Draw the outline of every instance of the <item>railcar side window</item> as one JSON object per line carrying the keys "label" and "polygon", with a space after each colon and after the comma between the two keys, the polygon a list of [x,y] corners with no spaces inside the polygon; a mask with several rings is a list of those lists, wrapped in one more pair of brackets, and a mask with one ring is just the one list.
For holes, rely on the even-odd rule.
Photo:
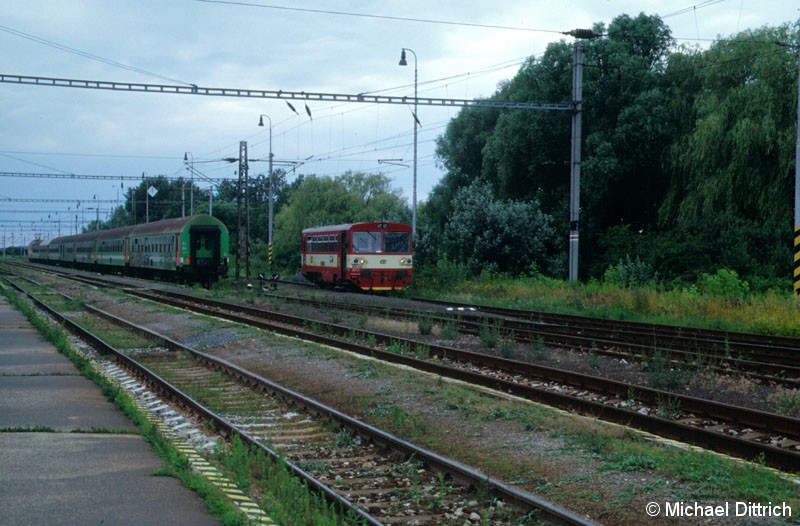
{"label": "railcar side window", "polygon": [[334,234],[329,234],[325,235],[317,235],[306,237],[306,252],[313,253],[323,253],[338,252],[338,237]]}
{"label": "railcar side window", "polygon": [[381,252],[381,232],[375,232],[355,231],[352,237],[353,251],[357,253],[376,253]]}
{"label": "railcar side window", "polygon": [[384,240],[385,246],[385,251],[388,253],[408,253],[411,249],[410,234],[407,232],[386,232]]}

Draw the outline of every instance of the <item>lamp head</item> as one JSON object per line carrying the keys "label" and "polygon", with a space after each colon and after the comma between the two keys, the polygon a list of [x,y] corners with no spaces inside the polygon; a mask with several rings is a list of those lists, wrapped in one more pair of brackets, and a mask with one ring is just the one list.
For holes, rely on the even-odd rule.
{"label": "lamp head", "polygon": [[402,49],[401,53],[401,57],[399,63],[400,66],[407,66],[406,53],[405,49]]}
{"label": "lamp head", "polygon": [[258,126],[259,126],[263,127],[264,125],[263,120],[263,116],[262,114],[259,118],[259,121]]}

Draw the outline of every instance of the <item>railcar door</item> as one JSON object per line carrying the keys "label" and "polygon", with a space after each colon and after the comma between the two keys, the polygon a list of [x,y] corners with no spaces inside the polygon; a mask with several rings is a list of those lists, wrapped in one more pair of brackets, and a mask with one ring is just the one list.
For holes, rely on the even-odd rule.
{"label": "railcar door", "polygon": [[347,267],[349,251],[348,242],[349,244],[348,231],[342,231],[337,235],[339,246],[339,279],[344,282],[347,278]]}
{"label": "railcar door", "polygon": [[216,227],[209,227],[197,226],[190,229],[190,237],[191,249],[190,254],[192,266],[204,268],[215,269],[219,266],[220,260],[220,230]]}

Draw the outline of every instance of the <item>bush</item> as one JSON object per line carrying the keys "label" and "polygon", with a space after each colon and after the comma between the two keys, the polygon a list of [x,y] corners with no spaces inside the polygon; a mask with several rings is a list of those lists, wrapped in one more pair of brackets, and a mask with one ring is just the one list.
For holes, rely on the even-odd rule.
{"label": "bush", "polygon": [[698,282],[698,288],[701,293],[711,296],[720,297],[733,300],[741,300],[747,297],[750,292],[750,287],[747,281],[740,279],[736,271],[728,269],[720,269],[713,275],[703,273]]}
{"label": "bush", "polygon": [[623,287],[640,287],[658,284],[659,276],[648,263],[644,262],[637,256],[634,261],[628,254],[626,258],[622,259],[615,265],[610,266],[604,273],[603,282]]}
{"label": "bush", "polygon": [[415,269],[415,281],[418,286],[429,287],[436,289],[447,289],[467,280],[469,272],[465,266],[455,262],[445,255],[436,262],[435,268],[427,266],[423,268]]}

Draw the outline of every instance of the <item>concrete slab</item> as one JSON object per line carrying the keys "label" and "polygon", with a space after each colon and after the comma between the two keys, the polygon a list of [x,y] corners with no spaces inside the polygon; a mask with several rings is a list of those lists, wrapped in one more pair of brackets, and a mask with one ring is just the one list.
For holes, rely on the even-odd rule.
{"label": "concrete slab", "polygon": [[8,300],[4,297],[0,297],[0,328],[31,328],[27,318],[21,313],[13,308],[8,304]]}
{"label": "concrete slab", "polygon": [[0,370],[0,375],[70,375],[79,374],[70,361],[51,346],[45,347],[41,345],[33,346],[15,336],[10,337],[0,329]]}
{"label": "concrete slab", "polygon": [[[144,441],[133,424],[104,397],[97,386],[79,374],[70,362],[39,336],[23,316],[12,308],[4,297],[0,296],[0,427],[10,431],[0,434],[0,525],[73,525],[77,524],[152,525],[219,525],[219,521],[209,515],[204,502],[173,478],[152,476],[163,464]],[[10,430],[40,426],[66,432],[36,433]],[[72,433],[99,430],[124,430],[124,434]]]}
{"label": "concrete slab", "polygon": [[101,524],[123,526],[160,525],[216,525],[221,523],[209,515],[203,502],[173,478],[152,476],[162,465],[140,437],[131,435],[105,435],[58,433],[2,433],[0,439],[0,524],[68,526],[79,524]]}
{"label": "concrete slab", "polygon": [[67,358],[62,355],[40,335],[22,314],[12,308],[4,297],[0,297],[0,375],[59,374],[78,374]]}
{"label": "concrete slab", "polygon": [[124,429],[137,433],[136,427],[113,406],[102,394],[95,384],[81,376],[0,376],[0,427],[7,428],[42,426],[61,431],[88,431],[102,429]]}

